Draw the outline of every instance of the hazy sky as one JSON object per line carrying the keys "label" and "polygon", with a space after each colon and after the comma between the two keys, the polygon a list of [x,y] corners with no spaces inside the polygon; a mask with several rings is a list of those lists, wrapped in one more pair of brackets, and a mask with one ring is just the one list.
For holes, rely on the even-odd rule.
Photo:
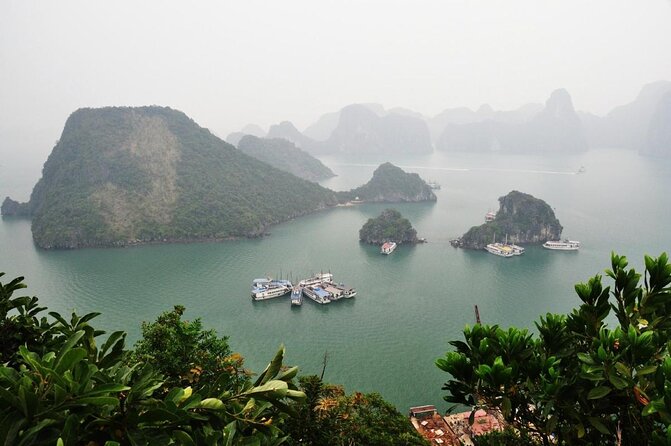
{"label": "hazy sky", "polygon": [[671,78],[671,2],[667,0],[555,0],[319,1],[118,1],[56,1],[0,0],[0,166],[13,158],[35,160],[41,167],[70,113],[80,107],[160,104],[180,109],[222,137],[252,121],[263,126],[290,119],[302,130],[320,115],[354,102],[378,102],[387,107],[405,106],[430,116],[455,105],[476,108],[485,101],[498,109],[513,109],[527,102],[543,102],[554,88],[568,88],[577,108],[602,113],[635,97],[643,83]]}

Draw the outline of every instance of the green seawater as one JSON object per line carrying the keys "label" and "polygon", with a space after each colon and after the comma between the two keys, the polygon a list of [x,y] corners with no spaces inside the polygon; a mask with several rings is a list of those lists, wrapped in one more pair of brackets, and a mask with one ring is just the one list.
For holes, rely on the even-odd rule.
{"label": "green seawater", "polygon": [[[370,204],[326,210],[270,228],[271,236],[253,240],[46,252],[33,246],[28,220],[5,219],[0,222],[0,271],[6,271],[5,279],[24,274],[29,286],[27,293],[38,296],[51,309],[63,312],[103,312],[97,323],[108,330],[128,330],[131,343],[138,337],[141,321],[150,320],[177,303],[187,306],[186,318],[201,317],[206,325],[229,337],[232,348],[245,356],[247,366],[260,372],[282,342],[287,347],[287,363],[300,365],[303,374],[320,373],[324,352],[329,352],[325,379],[345,385],[347,390],[377,391],[405,412],[410,405],[435,404],[445,410],[441,386],[448,377],[433,364],[449,347],[447,341],[460,338],[463,326],[474,322],[473,304],[478,304],[483,322],[533,328],[533,321],[548,312],[566,312],[578,304],[572,285],[608,268],[611,250],[628,256],[631,264],[641,268],[644,253],[654,255],[671,250],[671,163],[624,151],[594,150],[582,155],[567,157],[529,157],[488,154],[434,155],[426,158],[389,160],[442,185],[437,202],[395,205]],[[471,225],[482,224],[485,212],[498,209],[497,198],[515,189],[546,200],[555,210],[567,237],[583,242],[580,252],[554,252],[531,246],[523,256],[505,259],[484,252],[453,249],[447,241],[465,232]],[[248,295],[251,279],[267,275],[299,278],[321,271],[331,271],[337,280],[358,288],[358,297],[321,306],[307,299],[301,308],[292,308],[288,297],[253,303]],[[379,248],[358,243],[359,227],[389,206],[398,209],[429,242],[418,246],[401,246],[390,256],[379,255]],[[322,183],[329,188],[348,189],[367,182],[379,161],[323,159],[339,176]],[[18,192],[28,196],[24,179],[6,175],[0,179],[0,196]],[[585,173],[577,174],[578,167],[585,166]]]}

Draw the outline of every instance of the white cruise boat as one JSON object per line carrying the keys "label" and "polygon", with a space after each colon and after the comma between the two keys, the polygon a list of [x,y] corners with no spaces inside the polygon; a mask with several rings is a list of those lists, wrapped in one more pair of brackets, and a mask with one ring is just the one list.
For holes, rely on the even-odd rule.
{"label": "white cruise boat", "polygon": [[331,294],[322,288],[318,286],[307,286],[302,288],[303,294],[307,297],[320,304],[329,304],[331,301]]}
{"label": "white cruise boat", "polygon": [[325,282],[330,283],[333,281],[333,274],[329,273],[320,273],[308,278],[300,281],[299,286],[303,287],[315,285],[318,285]]}
{"label": "white cruise boat", "polygon": [[485,249],[490,253],[499,256],[508,258],[520,254],[515,254],[514,249],[509,245],[501,243],[492,243],[487,245],[486,245]]}
{"label": "white cruise boat", "polygon": [[396,248],[397,246],[398,245],[394,242],[385,242],[381,247],[381,253],[387,255],[391,254]]}
{"label": "white cruise boat", "polygon": [[264,300],[282,296],[291,292],[292,290],[292,283],[287,280],[275,280],[267,278],[262,279],[255,279],[252,281],[251,296],[253,300]]}
{"label": "white cruise boat", "polygon": [[512,244],[510,244],[506,246],[509,246],[513,251],[513,255],[520,255],[524,254],[525,250],[526,249],[518,245]]}
{"label": "white cruise boat", "polygon": [[552,250],[574,251],[579,250],[581,245],[579,241],[573,241],[568,239],[561,241],[546,241],[543,245],[544,248]]}

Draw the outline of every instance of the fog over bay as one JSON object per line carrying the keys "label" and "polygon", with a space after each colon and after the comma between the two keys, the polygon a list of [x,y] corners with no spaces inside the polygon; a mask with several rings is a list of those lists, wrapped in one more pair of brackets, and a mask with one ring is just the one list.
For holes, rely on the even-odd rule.
{"label": "fog over bay", "polygon": [[[645,83],[671,78],[671,4],[668,0],[620,1],[522,1],[496,2],[472,1],[353,1],[227,2],[119,1],[115,2],[77,1],[46,2],[5,0],[0,3],[0,176],[12,165],[25,170],[26,184],[33,184],[70,114],[78,108],[112,105],[164,105],[179,109],[221,137],[250,123],[267,126],[290,119],[301,131],[323,114],[353,103],[379,103],[388,108],[402,106],[431,117],[450,107],[466,106],[475,109],[485,102],[495,109],[513,109],[530,102],[542,102],[558,87],[570,92],[576,109],[603,115],[616,106],[633,100]],[[21,189],[19,199],[28,198]],[[17,192],[0,190],[1,195]]]}

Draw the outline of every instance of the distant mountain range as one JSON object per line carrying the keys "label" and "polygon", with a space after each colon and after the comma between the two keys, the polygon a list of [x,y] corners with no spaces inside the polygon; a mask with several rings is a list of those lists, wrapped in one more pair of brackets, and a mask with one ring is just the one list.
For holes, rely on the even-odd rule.
{"label": "distant mountain range", "polygon": [[[271,127],[267,136],[290,140],[304,150],[316,155],[358,155],[367,156],[427,154],[433,150],[446,151],[495,151],[538,154],[555,153],[575,153],[598,147],[625,148],[659,156],[671,156],[671,143],[665,131],[671,124],[658,117],[653,126],[653,116],[659,116],[662,98],[671,90],[671,81],[659,81],[644,86],[636,99],[630,103],[619,106],[604,116],[575,110],[569,93],[563,89],[555,90],[544,104],[530,103],[509,111],[496,110],[486,104],[475,111],[465,107],[447,109],[433,117],[426,117],[415,111],[399,107],[386,110],[379,104],[351,104],[338,111],[325,114],[301,133],[293,124],[286,121]],[[229,135],[227,140],[232,143],[237,142],[244,130]]]}

